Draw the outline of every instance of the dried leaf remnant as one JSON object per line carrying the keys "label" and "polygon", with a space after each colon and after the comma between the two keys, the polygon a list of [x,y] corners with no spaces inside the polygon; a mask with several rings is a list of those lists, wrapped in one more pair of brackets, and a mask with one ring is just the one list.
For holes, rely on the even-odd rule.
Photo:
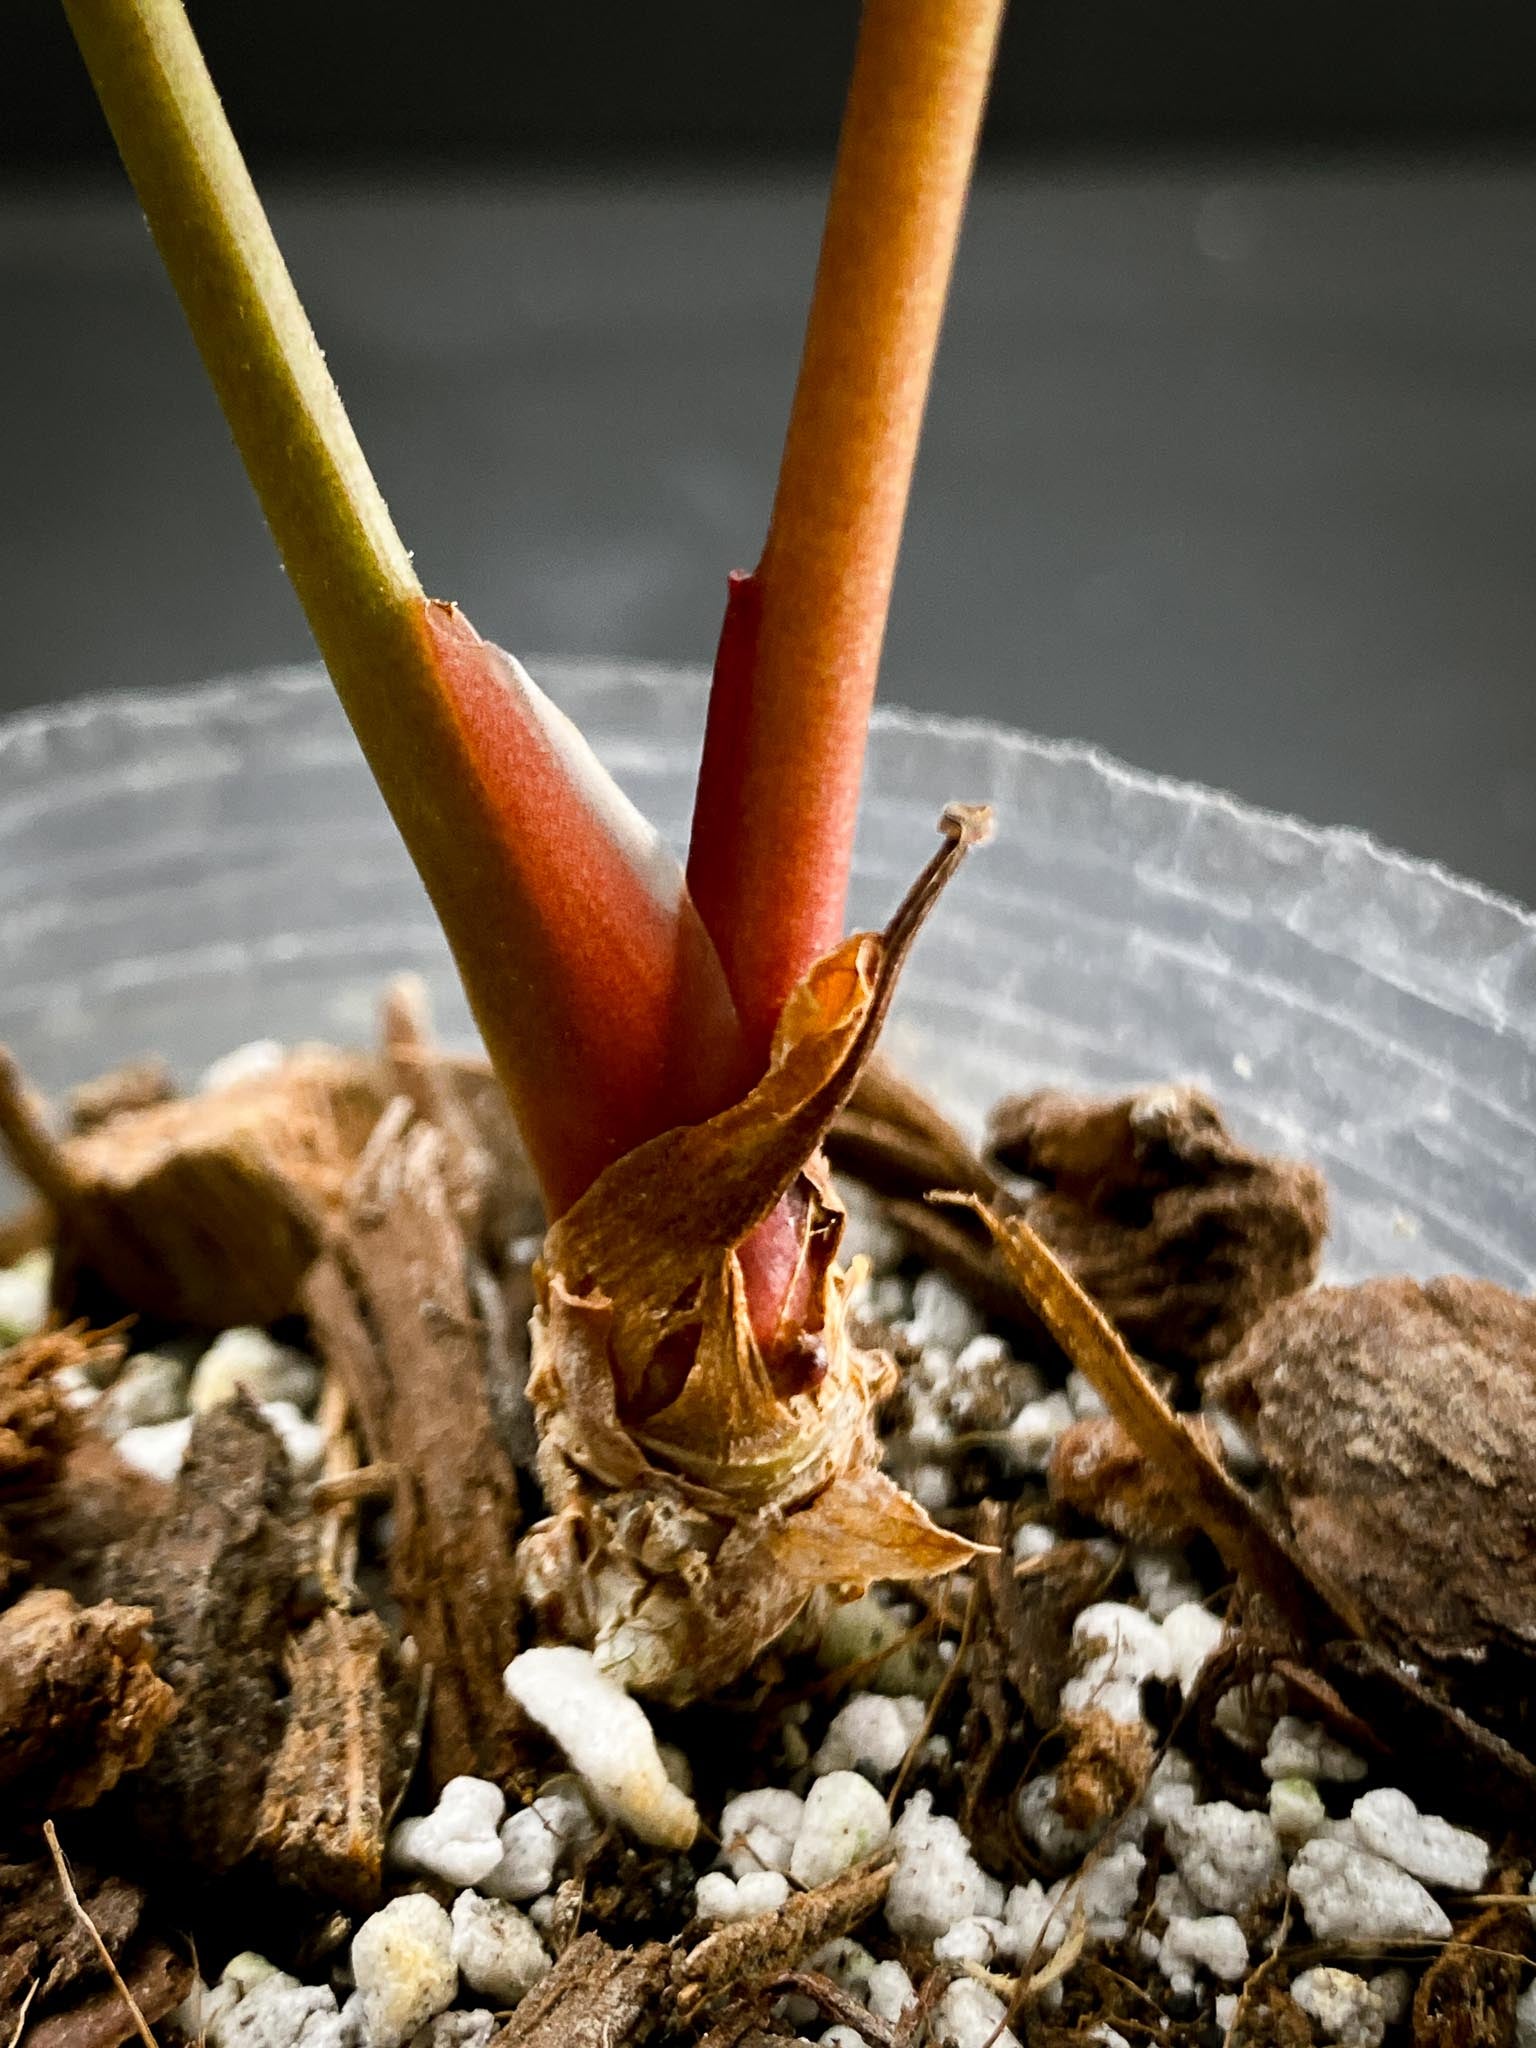
{"label": "dried leaf remnant", "polygon": [[[884,933],[854,935],[814,967],[786,1008],[767,1077],[739,1105],[704,1124],[672,1131],[620,1160],[550,1231],[541,1262],[530,1394],[541,1429],[540,1475],[556,1514],[529,1534],[519,1558],[524,1587],[552,1634],[587,1643],[628,1687],[682,1702],[737,1676],[822,1585],[860,1589],[875,1579],[934,1577],[966,1561],[973,1547],[939,1529],[881,1473],[873,1413],[893,1382],[889,1360],[856,1351],[847,1332],[845,1279],[835,1262],[843,1221],[817,1148],[874,1047],[904,957],[943,885],[987,823],[981,814],[955,809],[943,821],[945,842]],[[800,1218],[801,1268],[789,1295],[801,1340],[788,1358],[764,1356],[749,1313],[739,1248],[785,1198]]]}

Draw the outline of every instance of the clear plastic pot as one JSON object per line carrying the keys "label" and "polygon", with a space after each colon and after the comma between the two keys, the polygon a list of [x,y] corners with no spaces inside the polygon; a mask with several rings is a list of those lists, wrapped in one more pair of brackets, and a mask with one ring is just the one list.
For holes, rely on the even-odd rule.
{"label": "clear plastic pot", "polygon": [[[932,846],[935,818],[947,799],[989,800],[998,810],[998,837],[969,863],[919,943],[889,1029],[888,1049],[974,1131],[997,1094],[1052,1082],[1104,1087],[1183,1076],[1210,1087],[1251,1137],[1316,1158],[1336,1194],[1331,1271],[1475,1272],[1529,1290],[1536,1272],[1536,920],[1510,903],[1346,831],[1322,831],[1127,769],[1091,751],[999,729],[882,712],[873,739],[854,896],[855,920],[880,923]],[[253,1037],[366,1039],[383,982],[404,968],[428,977],[446,1036],[465,1037],[468,1019],[432,916],[322,674],[308,669],[266,673],[187,692],[98,699],[0,726],[0,1033],[39,1084],[54,1090],[133,1056],[158,1051],[185,1075]],[[541,662],[533,666],[643,809],[681,844],[702,724],[702,678],[679,672]]]}

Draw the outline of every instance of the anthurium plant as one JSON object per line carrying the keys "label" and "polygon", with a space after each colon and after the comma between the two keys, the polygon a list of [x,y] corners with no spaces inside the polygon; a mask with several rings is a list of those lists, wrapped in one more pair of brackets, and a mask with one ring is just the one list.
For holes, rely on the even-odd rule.
{"label": "anthurium plant", "polygon": [[944,1573],[970,1555],[879,1473],[872,1415],[892,1370],[849,1340],[839,1209],[819,1154],[822,1136],[869,1054],[916,926],[984,821],[960,807],[945,815],[943,845],[883,934],[843,934],[864,744],[910,479],[1003,0],[867,0],[801,367],[765,549],[755,572],[730,579],[685,872],[516,659],[484,640],[455,606],[424,594],[346,417],[178,0],[63,0],[77,40],[285,564],[353,728],[437,909],[492,1064],[513,1108],[548,1207],[532,1383],[551,1518],[524,1542],[527,1597],[639,1687],[680,1699],[741,1668],[819,1586]]}

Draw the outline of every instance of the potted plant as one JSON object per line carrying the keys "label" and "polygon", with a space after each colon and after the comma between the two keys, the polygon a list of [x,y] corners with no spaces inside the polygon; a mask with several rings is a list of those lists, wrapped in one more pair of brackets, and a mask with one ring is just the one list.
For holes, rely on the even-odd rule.
{"label": "potted plant", "polygon": [[[287,1901],[266,1923],[299,1975],[241,1957],[189,2005],[186,1958],[128,1925],[106,2028],[320,2031],[382,2047],[489,2032],[494,2007],[516,2007],[505,2042],[794,2038],[1002,2043],[1058,2008],[1118,2031],[1149,1984],[1227,2027],[1379,2038],[1409,1993],[1427,2015],[1461,1980],[1317,1966],[1265,1985],[1251,1946],[1285,1922],[1287,1881],[1322,1944],[1444,1940],[1444,1895],[1473,1896],[1471,1991],[1514,2013],[1518,1910],[1487,1899],[1490,1842],[1413,1807],[1426,1727],[1467,1811],[1526,1794],[1517,1719],[1404,1676],[1404,1651],[1472,1662],[1520,1643],[1524,1609],[1457,1580],[1420,1633],[1383,1555],[1419,1556],[1426,1510],[1332,1531],[1370,1450],[1330,1471],[1296,1414],[1366,1413],[1417,1487],[1481,1533],[1489,1479],[1375,1368],[1384,1353],[1433,1362],[1446,1334],[1509,1413],[1529,1319],[1509,1295],[1309,1295],[1326,1209],[1318,1175],[1237,1145],[1205,1097],[1169,1088],[1093,1103],[1036,1093],[999,1110],[984,1158],[872,1055],[907,949],[985,815],[946,807],[940,847],[882,932],[842,936],[864,738],[913,455],[998,20],[986,0],[867,7],[798,391],[763,562],[730,585],[685,873],[518,664],[418,588],[297,303],[176,0],[66,0],[82,49],[332,677],[447,932],[492,1069],[441,1056],[410,993],[390,998],[379,1056],[307,1052],[174,1103],[155,1077],[116,1077],[59,1138],[9,1076],[0,1127],[50,1207],[59,1303],[130,1311],[163,1351],[70,1327],[8,1353],[0,1505],[21,1500],[10,1633],[17,1755],[43,1767],[22,1821],[73,1808],[96,1888],[73,1885],[49,1824],[61,1897],[110,1958],[110,1819],[126,1813],[160,1862]],[[202,1345],[171,1491],[69,1418],[175,1371],[188,1328],[244,1319],[293,1335],[296,1309],[326,1367],[318,1438],[277,1414],[305,1363],[266,1343]],[[929,1274],[893,1337],[910,1370],[896,1405],[890,1306],[838,1263],[843,1217],[823,1148],[870,1182]],[[697,1799],[657,1748],[653,1724],[750,1727],[747,1764],[693,1746]],[[1318,1780],[1362,1778],[1373,1739],[1394,1765],[1332,1833]],[[382,1907],[385,1835],[424,1727],[427,1763],[391,1852],[400,1881]],[[1215,1394],[1243,1415],[1277,1495],[1261,1503],[1239,1481],[1246,1445]],[[1261,1759],[1276,1793],[1199,1797],[1243,1773],[1219,1743]],[[25,1900],[15,1925],[50,1966],[61,1935]],[[701,1870],[700,1813],[718,1817],[725,1870]],[[865,1587],[915,1583],[903,1625]],[[1229,1630],[1202,1605],[1205,1585],[1237,1587]],[[1130,1558],[1141,1604],[1097,1599]],[[1153,1901],[1147,1843],[1178,1870]],[[1179,1708],[1207,1722],[1192,1765]],[[552,1741],[578,1776],[543,1780]]]}

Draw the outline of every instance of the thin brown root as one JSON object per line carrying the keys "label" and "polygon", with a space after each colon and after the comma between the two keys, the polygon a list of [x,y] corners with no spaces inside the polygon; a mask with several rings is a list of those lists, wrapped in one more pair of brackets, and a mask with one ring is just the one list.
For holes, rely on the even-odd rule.
{"label": "thin brown root", "polygon": [[34,1977],[28,1986],[21,2003],[16,2023],[7,2043],[7,2048],[17,2048],[25,2029],[30,2008],[40,1988],[41,1978]]}
{"label": "thin brown root", "polygon": [[[939,1682],[929,1703],[921,1729],[904,1756],[887,1798],[887,1810],[893,1814],[920,1750],[931,1734],[944,1704],[958,1679],[973,1635],[975,1618],[978,1608],[980,1585],[979,1579],[973,1579],[955,1656]],[[941,1634],[943,1623],[941,1619],[938,1624]]]}
{"label": "thin brown root", "polygon": [[1225,2031],[1222,2048],[1232,2048],[1237,2029],[1245,2017],[1253,1995],[1266,1976],[1281,1959],[1286,1947],[1294,1905],[1294,1895],[1287,1889],[1278,1931],[1268,1951],[1253,1971],[1244,1979],[1229,2023]]}
{"label": "thin brown root", "polygon": [[50,1819],[44,1822],[42,1832],[54,1864],[60,1886],[69,1907],[88,1935],[103,1965],[132,2019],[137,2033],[145,2048],[158,2048],[158,2044],[142,2012],[94,1922],[80,1900],[72,1880],[66,1859],[58,1840],[54,1822]]}

